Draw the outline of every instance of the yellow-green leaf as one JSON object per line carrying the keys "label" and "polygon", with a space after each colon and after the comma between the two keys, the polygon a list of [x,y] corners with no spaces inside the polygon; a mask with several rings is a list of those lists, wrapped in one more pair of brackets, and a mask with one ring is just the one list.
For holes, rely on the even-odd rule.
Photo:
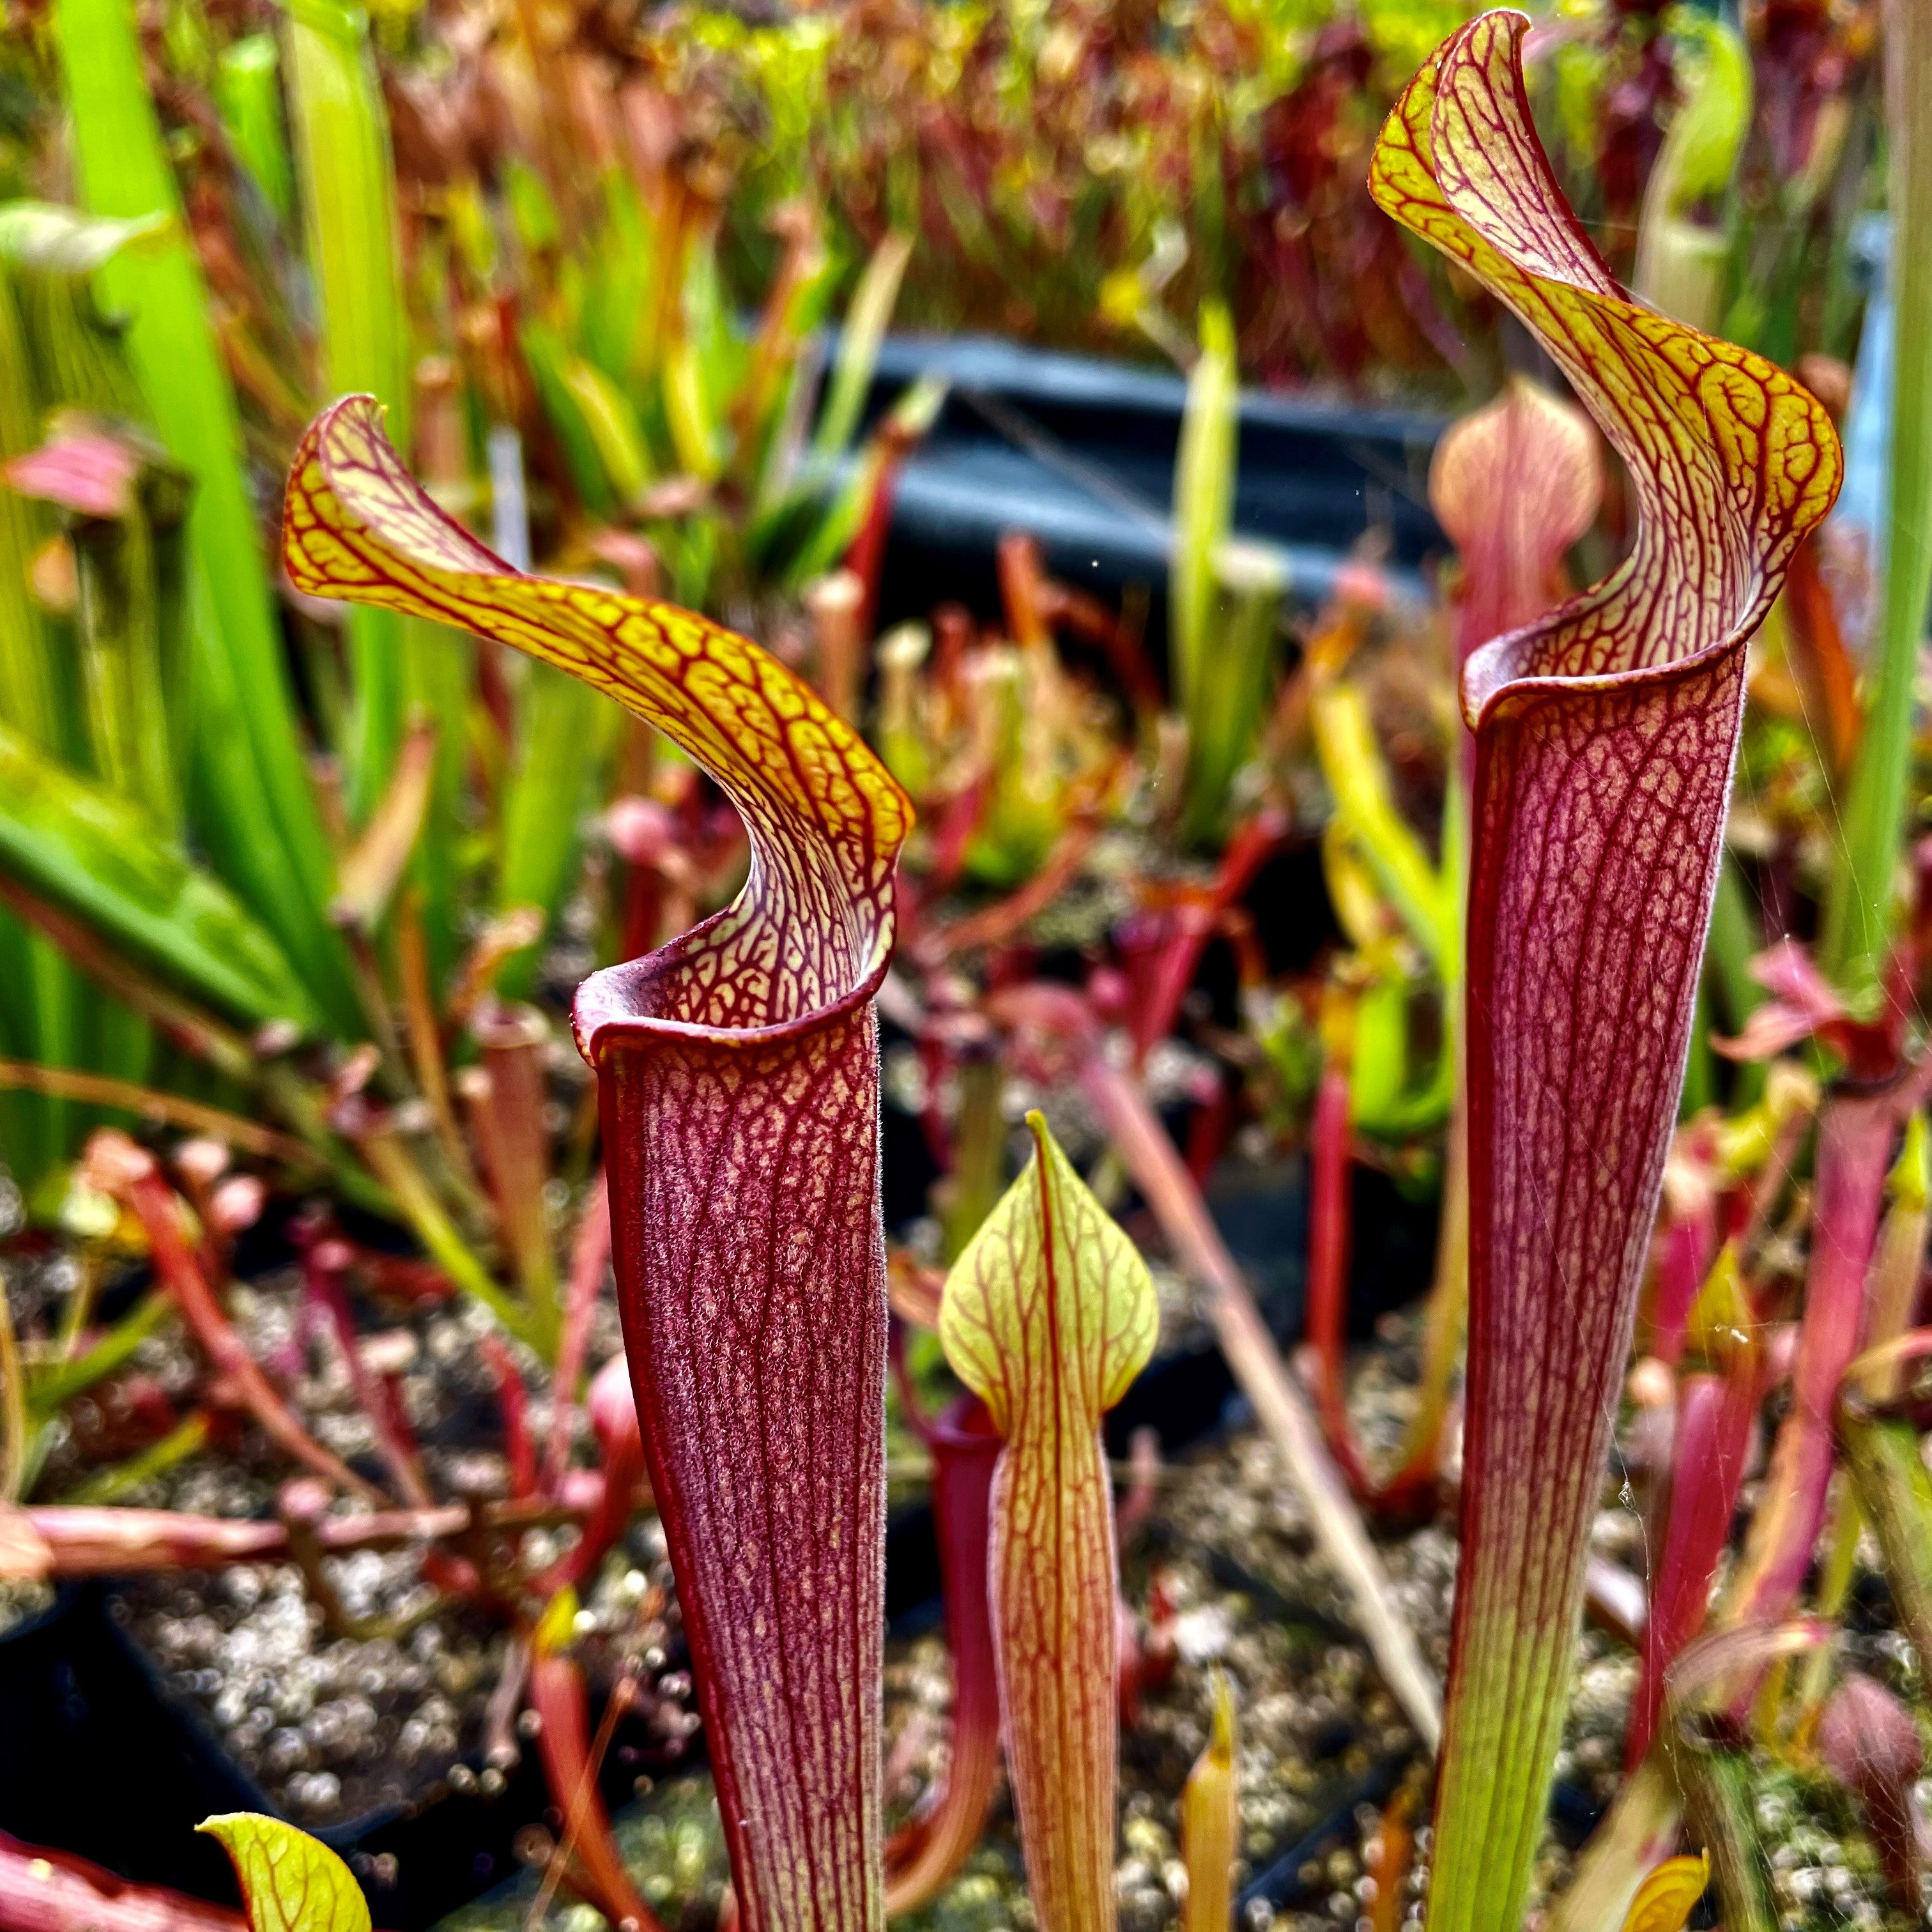
{"label": "yellow-green leaf", "polygon": [[1116,1573],[1112,1495],[1099,1425],[1153,1352],[1159,1312],[1152,1281],[1136,1250],[1088,1190],[1036,1112],[1028,1116],[1036,1154],[954,1265],[942,1299],[939,1332],[953,1370],[985,1401],[1005,1442],[994,1475],[988,1580],[1009,1768],[1040,1932],[1111,1932],[1118,1757]]}
{"label": "yellow-green leaf", "polygon": [[1706,1891],[1709,1879],[1708,1855],[1701,1852],[1696,1855],[1678,1856],[1665,1860],[1649,1874],[1639,1889],[1624,1922],[1623,1932],[1682,1932],[1690,1912]]}
{"label": "yellow-green leaf", "polygon": [[1214,1672],[1212,1726],[1209,1743],[1197,1759],[1183,1790],[1180,1819],[1181,1850],[1189,1879],[1184,1916],[1184,1932],[1227,1932],[1232,1922],[1234,1865],[1240,1854],[1238,1776],[1236,1769],[1237,1728],[1232,1689],[1225,1672]]}
{"label": "yellow-green leaf", "polygon": [[1455,977],[1457,909],[1418,836],[1394,802],[1387,770],[1362,692],[1352,683],[1326,683],[1317,691],[1310,713],[1318,755],[1334,801],[1337,818],[1346,826],[1381,890],[1438,972],[1447,980]]}
{"label": "yellow-green leaf", "polygon": [[1010,1443],[1067,1426],[1091,1432],[1123,1395],[1153,1352],[1159,1311],[1151,1278],[1134,1244],[1100,1206],[1036,1112],[1027,1117],[1036,1144],[1035,1157],[995,1208],[952,1270],[942,1300],[940,1334],[953,1371],[986,1402],[997,1426]]}
{"label": "yellow-green leaf", "polygon": [[251,1932],[370,1932],[371,1918],[368,1904],[350,1869],[333,1851],[296,1827],[270,1816],[244,1812],[212,1816],[196,1828],[220,1841],[234,1864]]}
{"label": "yellow-green leaf", "polygon": [[790,1020],[882,969],[892,945],[892,874],[911,815],[904,794],[853,730],[758,647],[694,614],[589,585],[515,572],[438,512],[412,480],[382,434],[381,412],[369,398],[338,402],[313,424],[296,457],[285,506],[284,562],[300,590],[462,625],[567,670],[662,730],[716,778],[744,818],[757,861],[746,894],[684,955],[692,964],[674,1018],[713,1024],[764,1024]]}

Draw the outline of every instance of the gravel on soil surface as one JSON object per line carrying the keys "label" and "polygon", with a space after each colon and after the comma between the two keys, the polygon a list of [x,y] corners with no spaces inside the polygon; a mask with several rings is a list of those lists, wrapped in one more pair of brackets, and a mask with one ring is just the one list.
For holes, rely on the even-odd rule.
{"label": "gravel on soil surface", "polygon": [[[485,1713],[502,1670],[508,1640],[502,1619],[440,1595],[423,1576],[422,1548],[356,1551],[321,1559],[334,1604],[326,1611],[296,1564],[250,1564],[130,1579],[111,1605],[170,1694],[189,1702],[273,1803],[302,1823],[331,1826],[392,1806],[432,1799],[445,1782],[502,1786],[502,1772],[482,1761]],[[474,1344],[490,1321],[481,1310],[448,1304],[374,1327],[361,1338],[391,1364],[433,1494],[488,1498],[508,1493],[494,1386]],[[642,1706],[652,1761],[671,1763],[685,1754],[696,1726],[661,1525],[641,1520],[606,1562],[578,1613],[578,1648],[593,1685],[623,1670],[648,1687]],[[255,1359],[274,1366],[305,1425],[322,1444],[381,1480],[376,1442],[332,1330],[306,1309],[298,1276],[287,1270],[233,1288],[230,1310]],[[118,1493],[117,1502],[235,1519],[268,1515],[286,1466],[251,1426],[224,1427],[210,1447]],[[125,1398],[114,1386],[74,1404],[43,1480],[42,1493],[56,1497],[88,1472],[88,1444],[116,1425],[103,1403]],[[205,1372],[178,1328],[168,1323],[142,1343],[134,1370],[173,1401],[190,1402]],[[524,1534],[516,1559],[526,1574],[544,1570],[566,1550],[574,1530],[538,1528]],[[607,1292],[593,1323],[589,1358],[593,1370],[620,1348],[614,1298]],[[532,1394],[529,1424],[540,1442],[550,1424],[541,1366],[526,1354],[520,1364]],[[34,1612],[32,1592],[0,1598],[0,1629]],[[596,1460],[582,1412],[576,1418],[583,1460]]]}
{"label": "gravel on soil surface", "polygon": [[[1363,1932],[1376,1900],[1370,1870],[1385,1804],[1399,1790],[1426,1804],[1426,1770],[1402,1715],[1343,1622],[1340,1589],[1316,1557],[1305,1520],[1265,1439],[1242,1430],[1168,1467],[1157,1510],[1123,1552],[1124,1592],[1143,1617],[1157,1578],[1176,1658],[1172,1677],[1143,1696],[1138,1723],[1122,1738],[1120,1832],[1114,1887],[1120,1932],[1174,1932],[1187,1886],[1178,1846],[1178,1800],[1189,1767],[1208,1739],[1211,1670],[1230,1674],[1240,1715],[1240,1887],[1266,1890],[1242,1906],[1238,1932]],[[1912,1922],[1888,1902],[1870,1847],[1823,1780],[1792,1765],[1763,1760],[1754,1771],[1760,1846],[1780,1932],[1904,1932]],[[1532,1916],[1566,1882],[1574,1864],[1574,1834],[1615,1796],[1637,1660],[1616,1637],[1587,1627],[1580,1639],[1576,1693],[1557,1768],[1564,1795],[1536,1868]],[[708,1932],[727,1869],[707,1779],[698,1773],[662,1784],[618,1819],[616,1833],[646,1897],[676,1932]],[[950,1678],[943,1639],[932,1632],[890,1642],[886,1685],[889,1816],[902,1817],[944,1768]],[[1036,1932],[1012,1814],[1002,1794],[982,1844],[948,1890],[922,1912],[893,1922],[903,1932]],[[1452,1529],[1433,1522],[1379,1539],[1395,1589],[1436,1669],[1446,1664],[1456,1546]],[[526,1925],[542,1880],[535,1868],[446,1922],[440,1932],[508,1932]],[[1908,1694],[1918,1690],[1916,1664],[1895,1630],[1879,1628],[1847,1636],[1850,1657]],[[1594,1542],[1600,1552],[1641,1565],[1643,1526],[1628,1486],[1618,1482],[1600,1517]],[[536,1932],[597,1932],[602,1922],[586,1906],[560,1898]],[[1400,1419],[1376,1417],[1377,1374],[1358,1376],[1354,1400],[1365,1433]],[[1406,1879],[1400,1922],[1419,1928],[1426,1869]],[[1417,1835],[1426,1868],[1427,1827]]]}

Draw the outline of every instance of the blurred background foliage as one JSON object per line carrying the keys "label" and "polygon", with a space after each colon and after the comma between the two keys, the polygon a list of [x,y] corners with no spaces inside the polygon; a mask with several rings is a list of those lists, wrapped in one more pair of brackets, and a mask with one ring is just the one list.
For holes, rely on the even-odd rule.
{"label": "blurred background foliage", "polygon": [[[477,1016],[660,938],[736,889],[742,844],[682,761],[581,687],[430,625],[304,604],[278,586],[272,559],[280,480],[303,423],[330,396],[367,389],[436,496],[514,562],[674,597],[760,638],[856,716],[872,688],[871,638],[896,467],[940,406],[938,385],[916,381],[882,413],[868,403],[885,330],[989,331],[1186,368],[1168,694],[1184,727],[1168,831],[1198,855],[1228,835],[1248,758],[1290,746],[1340,799],[1408,786],[1430,818],[1447,753],[1390,780],[1368,725],[1274,693],[1284,604],[1280,570],[1230,538],[1238,384],[1448,407],[1486,397],[1534,356],[1488,299],[1374,213],[1364,183],[1370,146],[1397,84],[1466,9],[1450,0],[841,0],[799,9],[591,0],[386,0],[367,14],[325,0],[14,0],[0,65],[0,1048],[12,1060],[268,1108],[354,1194],[401,1215],[439,1256],[491,1244],[445,1089],[477,1051]],[[1754,0],[1736,17],[1640,0],[1578,0],[1539,14],[1529,71],[1559,172],[1613,268],[1654,299],[1793,364],[1852,353],[1868,278],[1856,217],[1882,200],[1870,0]],[[927,810],[935,885],[1012,892],[1070,859],[1066,840],[1161,776],[1162,678],[1124,628],[1002,562],[1004,636],[895,635],[878,648],[875,733]],[[8,1159],[29,1190],[53,1179],[99,1110],[74,1085],[0,1093]],[[1143,754],[1132,776],[1084,674],[1070,681],[1049,634],[1067,622],[1106,641]],[[1623,539],[1616,492],[1578,561],[1600,565]],[[1389,1094],[1436,1088],[1399,1040]],[[1357,824],[1400,841],[1401,815],[1378,806]]]}

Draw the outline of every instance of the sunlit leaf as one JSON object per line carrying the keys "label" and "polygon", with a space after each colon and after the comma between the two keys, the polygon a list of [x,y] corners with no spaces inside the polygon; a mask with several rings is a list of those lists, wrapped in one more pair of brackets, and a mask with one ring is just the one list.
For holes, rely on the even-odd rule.
{"label": "sunlit leaf", "polygon": [[885,334],[914,247],[910,236],[892,232],[884,237],[866,264],[848,308],[829,395],[814,436],[813,455],[819,461],[830,460],[846,449],[858,427]]}
{"label": "sunlit leaf", "polygon": [[1456,905],[1419,838],[1396,808],[1388,772],[1360,690],[1352,684],[1336,682],[1323,685],[1314,694],[1310,712],[1318,756],[1335,804],[1336,818],[1390,904],[1439,974],[1453,977],[1452,950],[1458,943]]}
{"label": "sunlit leaf", "polygon": [[220,1010],[255,1024],[286,1019],[310,1031],[320,1023],[313,1003],[272,937],[220,882],[200,868],[130,801],[40,755],[14,734],[0,727],[0,872],[80,920],[128,956]]}
{"label": "sunlit leaf", "polygon": [[1880,983],[1898,913],[1897,874],[1906,809],[1920,654],[1932,577],[1932,252],[1916,244],[1932,222],[1932,10],[1912,0],[1888,0],[1882,9],[1888,203],[1892,236],[1888,293],[1897,326],[1892,362],[1882,599],[1868,673],[1863,726],[1838,835],[1820,940],[1822,962],[1862,1016],[1880,1003]]}
{"label": "sunlit leaf", "polygon": [[1190,378],[1174,475],[1173,512],[1174,545],[1170,572],[1170,627],[1173,639],[1173,680],[1175,695],[1184,712],[1192,716],[1198,682],[1207,674],[1216,556],[1230,533],[1239,428],[1238,374],[1232,320],[1223,305],[1209,302],[1200,314],[1200,347]]}
{"label": "sunlit leaf", "polygon": [[13,265],[41,273],[72,276],[88,274],[100,268],[124,248],[160,234],[168,225],[168,217],[160,212],[127,220],[92,217],[62,205],[15,200],[0,206],[0,258]]}
{"label": "sunlit leaf", "polygon": [[355,844],[341,859],[332,915],[340,923],[372,930],[383,914],[422,830],[437,753],[438,732],[433,720],[418,719],[406,730],[388,785]]}
{"label": "sunlit leaf", "polygon": [[182,211],[179,188],[146,82],[137,22],[121,0],[62,0],[52,13],[67,94],[77,182],[92,214],[155,231],[111,252],[99,271],[101,293],[128,320],[122,341],[168,452],[194,479],[186,535],[193,647],[196,830],[215,866],[269,928],[317,1000],[345,1030],[356,1022],[345,950],[324,917],[332,866],[314,795],[242,458],[242,434],[201,268]]}
{"label": "sunlit leaf", "polygon": [[1623,1932],[1682,1932],[1690,1912],[1704,1893],[1709,1880],[1709,1861],[1706,1854],[1672,1857],[1657,1866],[1643,1881],[1624,1920]]}
{"label": "sunlit leaf", "polygon": [[1719,200],[1730,183],[1752,117],[1754,88],[1750,52],[1738,30],[1721,20],[1694,18],[1688,33],[1693,45],[1678,58],[1682,100],[1672,116],[1648,182],[1640,224],[1634,285],[1641,296],[1666,314],[1697,327],[1714,327],[1721,314],[1731,238],[1721,226],[1696,218],[1699,203]]}
{"label": "sunlit leaf", "polygon": [[233,1862],[251,1932],[370,1932],[371,1916],[362,1892],[342,1858],[317,1840],[282,1820],[244,1812],[212,1816],[196,1828],[220,1841]]}
{"label": "sunlit leaf", "polygon": [[275,216],[286,222],[295,212],[295,187],[280,86],[279,49],[272,33],[247,34],[220,50],[214,94],[225,133]]}

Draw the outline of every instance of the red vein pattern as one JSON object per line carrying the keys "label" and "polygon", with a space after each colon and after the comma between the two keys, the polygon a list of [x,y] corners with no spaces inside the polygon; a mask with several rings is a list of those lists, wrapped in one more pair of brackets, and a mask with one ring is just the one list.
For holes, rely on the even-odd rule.
{"label": "red vein pattern", "polygon": [[1454,34],[1412,81],[1382,132],[1370,184],[1385,211],[1466,268],[1517,314],[1550,354],[1628,466],[1641,512],[1634,550],[1617,571],[1546,618],[1486,644],[1466,663],[1462,702],[1478,742],[1468,967],[1472,1316],[1463,1529],[1429,1919],[1431,1932],[1514,1932],[1542,1822],[1567,1696],[1587,1545],[1683,1067],[1742,716],[1746,642],[1775,596],[1794,548],[1834,498],[1841,460],[1828,418],[1806,391],[1760,358],[1645,310],[1620,290],[1562,200],[1530,118],[1520,69],[1523,16],[1496,11]]}
{"label": "red vein pattern", "polygon": [[561,665],[661,728],[719,782],[743,818],[753,853],[748,884],[734,905],[652,956],[594,975],[578,992],[578,1044],[598,1074],[620,1305],[650,1473],[668,1533],[746,1932],[874,1932],[884,1924],[879,1748],[883,1610],[884,1279],[880,1210],[875,994],[894,940],[893,869],[911,817],[905,797],[852,729],[758,646],[685,610],[602,589],[518,574],[443,516],[403,470],[368,398],[349,398],[317,419],[296,456],[284,514],[286,566],[297,588],[454,622]]}
{"label": "red vein pattern", "polygon": [[1039,1932],[1112,1932],[1118,1753],[1117,1568],[1112,1490],[1100,1433],[1101,1420],[1144,1365],[1157,1339],[1158,1309],[1152,1281],[1137,1251],[1086,1188],[1036,1113],[1029,1116],[1036,1154],[952,1267],[943,1296],[939,1330],[950,1366],[986,1406],[1006,1444],[994,1472],[988,1580],[1010,1774]]}
{"label": "red vein pattern", "polygon": [[362,1891],[340,1857],[318,1840],[282,1820],[254,1813],[237,1813],[210,1816],[197,1828],[220,1842],[234,1866],[250,1932],[370,1932],[371,1916]]}

